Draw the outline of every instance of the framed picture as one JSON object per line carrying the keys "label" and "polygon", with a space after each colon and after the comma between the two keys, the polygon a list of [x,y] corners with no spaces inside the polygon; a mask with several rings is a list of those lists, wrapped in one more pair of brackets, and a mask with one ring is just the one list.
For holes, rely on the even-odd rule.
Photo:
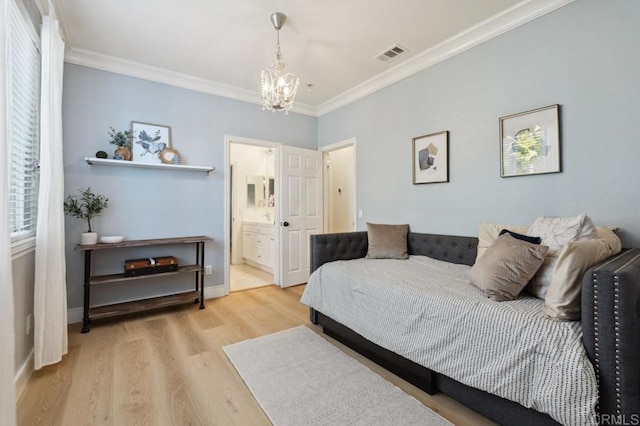
{"label": "framed picture", "polygon": [[171,128],[168,126],[137,122],[132,122],[133,141],[132,146],[132,161],[153,164],[162,164],[160,154],[163,149],[171,147]]}
{"label": "framed picture", "polygon": [[559,104],[549,106],[500,118],[500,141],[501,177],[507,177],[553,173],[561,173],[561,162],[559,120]]}
{"label": "framed picture", "polygon": [[449,181],[448,139],[448,131],[441,132],[413,138],[413,184],[440,183]]}

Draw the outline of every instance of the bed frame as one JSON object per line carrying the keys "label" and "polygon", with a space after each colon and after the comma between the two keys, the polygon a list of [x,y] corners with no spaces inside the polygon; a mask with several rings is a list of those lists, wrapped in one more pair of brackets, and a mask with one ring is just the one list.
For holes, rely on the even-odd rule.
{"label": "bed frame", "polygon": [[[640,424],[640,249],[628,249],[588,270],[585,274],[582,287],[582,324],[584,345],[596,372],[599,388],[598,421],[604,425]],[[558,425],[551,417],[513,402],[462,384],[446,376],[432,371],[375,344],[317,310],[310,309],[310,318],[313,323],[322,325],[324,333],[340,341],[375,362],[430,394],[441,391],[500,424],[517,424],[521,426]],[[478,238],[429,234],[408,233],[408,253],[414,255],[422,255],[453,263],[471,265],[475,262]],[[311,272],[327,262],[366,257],[368,243],[366,231],[334,234],[311,235]]]}

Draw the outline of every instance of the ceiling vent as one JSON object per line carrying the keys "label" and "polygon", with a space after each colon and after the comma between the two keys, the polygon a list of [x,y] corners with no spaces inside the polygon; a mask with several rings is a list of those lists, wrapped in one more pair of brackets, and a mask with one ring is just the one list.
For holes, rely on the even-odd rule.
{"label": "ceiling vent", "polygon": [[388,49],[375,57],[383,62],[387,62],[393,60],[406,53],[409,50],[399,45],[395,44]]}

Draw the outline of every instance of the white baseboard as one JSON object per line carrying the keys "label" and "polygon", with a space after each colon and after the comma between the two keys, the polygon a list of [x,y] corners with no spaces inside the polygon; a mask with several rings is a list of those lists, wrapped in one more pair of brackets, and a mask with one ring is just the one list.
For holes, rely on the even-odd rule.
{"label": "white baseboard", "polygon": [[32,350],[29,355],[16,374],[14,382],[15,386],[16,404],[20,398],[25,389],[28,382],[34,370],[34,351]]}
{"label": "white baseboard", "polygon": [[[216,286],[208,286],[204,288],[205,299],[215,298],[225,296],[224,285],[218,285]],[[67,323],[72,324],[82,322],[83,316],[83,308],[82,307],[78,308],[72,308],[67,310]]]}
{"label": "white baseboard", "polygon": [[220,297],[225,296],[228,294],[225,290],[224,285],[216,285],[218,286],[213,286],[205,287],[204,289],[204,293],[205,299],[216,298]]}

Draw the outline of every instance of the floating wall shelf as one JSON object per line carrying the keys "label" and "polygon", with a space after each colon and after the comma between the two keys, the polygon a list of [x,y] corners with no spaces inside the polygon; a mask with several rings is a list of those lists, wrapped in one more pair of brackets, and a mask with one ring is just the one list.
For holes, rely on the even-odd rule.
{"label": "floating wall shelf", "polygon": [[95,165],[100,166],[132,167],[136,168],[157,169],[183,171],[205,172],[208,173],[215,171],[215,167],[166,164],[162,163],[158,164],[152,164],[129,161],[96,158],[92,157],[85,157],[85,160],[90,167]]}

